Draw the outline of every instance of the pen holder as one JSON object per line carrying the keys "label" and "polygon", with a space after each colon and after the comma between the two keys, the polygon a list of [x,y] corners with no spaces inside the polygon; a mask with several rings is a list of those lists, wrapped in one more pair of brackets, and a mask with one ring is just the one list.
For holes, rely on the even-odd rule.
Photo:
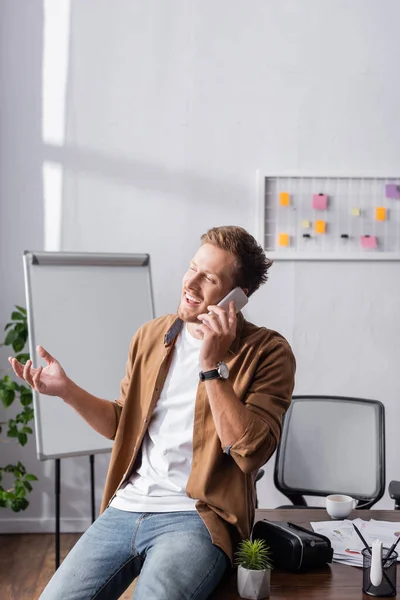
{"label": "pen holder", "polygon": [[362,589],[366,594],[377,597],[387,597],[396,595],[397,559],[398,555],[396,551],[392,551],[390,558],[385,562],[384,558],[389,548],[383,548],[382,569],[382,579],[380,584],[376,586],[372,584],[370,579],[371,567],[371,555],[367,549],[362,550],[363,562],[363,584]]}

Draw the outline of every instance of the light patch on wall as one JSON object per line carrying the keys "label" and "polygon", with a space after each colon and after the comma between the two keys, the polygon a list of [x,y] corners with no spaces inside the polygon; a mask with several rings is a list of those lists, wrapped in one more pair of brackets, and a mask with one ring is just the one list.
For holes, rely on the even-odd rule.
{"label": "light patch on wall", "polygon": [[44,27],[43,60],[42,121],[42,135],[44,143],[62,146],[65,141],[65,125],[66,91],[69,56],[70,10],[70,0],[44,0]]}
{"label": "light patch on wall", "polygon": [[[70,14],[70,0],[59,0],[55,4],[54,0],[44,0],[43,80],[42,99],[42,137],[44,145],[63,147],[65,142],[66,97],[69,56]],[[44,162],[42,169],[44,197],[44,226],[45,250],[58,251],[61,247],[61,223],[63,179],[63,169],[61,164],[50,162]]]}
{"label": "light patch on wall", "polygon": [[43,182],[44,206],[44,249],[47,251],[59,251],[61,248],[61,219],[62,201],[63,171],[61,165],[55,163],[43,162],[42,172]]}

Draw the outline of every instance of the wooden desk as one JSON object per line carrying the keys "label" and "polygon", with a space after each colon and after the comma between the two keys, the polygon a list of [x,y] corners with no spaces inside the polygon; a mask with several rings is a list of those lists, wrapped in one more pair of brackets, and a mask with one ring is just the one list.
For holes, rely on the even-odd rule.
{"label": "wooden desk", "polygon": [[[335,563],[331,563],[322,569],[299,574],[277,570],[272,570],[270,600],[278,599],[314,600],[365,600],[373,598],[362,592],[362,572],[360,568]],[[320,521],[331,520],[325,510],[307,509],[293,509],[275,510],[256,510],[256,521],[265,518],[272,520],[291,521],[310,529],[310,521]],[[348,519],[361,518],[367,520],[372,519],[400,522],[400,511],[359,510],[352,512]],[[235,570],[229,580],[216,589],[210,600],[240,600],[237,590]],[[400,591],[400,570],[397,566],[397,590]]]}

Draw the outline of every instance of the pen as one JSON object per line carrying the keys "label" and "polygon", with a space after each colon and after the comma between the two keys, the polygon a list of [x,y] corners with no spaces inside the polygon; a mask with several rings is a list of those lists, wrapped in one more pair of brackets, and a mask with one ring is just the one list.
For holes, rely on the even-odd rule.
{"label": "pen", "polygon": [[388,560],[389,560],[390,556],[395,549],[400,539],[400,537],[399,535],[388,551],[386,555],[383,559],[383,567]]}
{"label": "pen", "polygon": [[368,551],[371,556],[371,553],[372,555],[371,550],[366,541],[357,527],[354,523],[352,523],[353,527],[355,530],[357,534],[363,543],[365,547]]}

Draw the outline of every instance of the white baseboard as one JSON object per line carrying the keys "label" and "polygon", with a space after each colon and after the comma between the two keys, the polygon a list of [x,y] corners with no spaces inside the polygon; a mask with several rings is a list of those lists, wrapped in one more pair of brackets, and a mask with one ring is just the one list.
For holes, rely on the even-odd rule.
{"label": "white baseboard", "polygon": [[[29,533],[55,533],[55,519],[53,518],[36,519],[28,518],[10,518],[6,519],[0,519],[0,534]],[[61,533],[84,532],[90,525],[92,521],[88,518],[61,518],[60,523],[60,527]]]}

